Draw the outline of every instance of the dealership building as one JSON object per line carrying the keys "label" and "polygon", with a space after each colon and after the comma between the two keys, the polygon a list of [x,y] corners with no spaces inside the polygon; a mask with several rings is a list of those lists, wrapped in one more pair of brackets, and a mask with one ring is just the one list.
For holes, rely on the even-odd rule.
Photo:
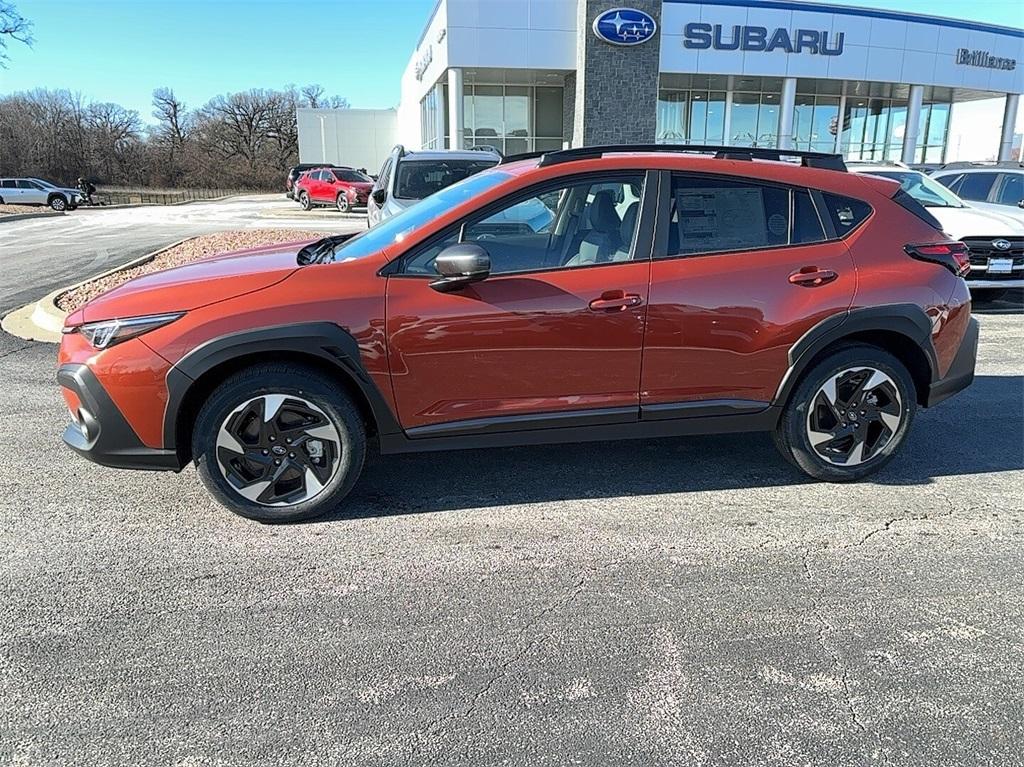
{"label": "dealership building", "polygon": [[1007,160],[1015,153],[1014,134],[1020,93],[1024,92],[1024,30],[960,20],[857,7],[774,0],[622,0],[439,0],[404,71],[394,139],[409,148],[458,148],[489,144],[507,153],[606,143],[727,144],[841,152],[851,159],[939,163],[946,160],[951,114],[964,102],[999,97],[1005,102],[1000,136],[994,138],[989,154]]}

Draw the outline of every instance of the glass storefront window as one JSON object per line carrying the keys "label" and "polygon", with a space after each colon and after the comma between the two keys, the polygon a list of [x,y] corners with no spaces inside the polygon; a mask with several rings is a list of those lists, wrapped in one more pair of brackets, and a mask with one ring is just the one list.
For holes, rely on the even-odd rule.
{"label": "glass storefront window", "polygon": [[563,88],[554,86],[500,85],[471,83],[464,86],[464,147],[491,145],[506,155],[537,150],[561,149],[563,145]]}

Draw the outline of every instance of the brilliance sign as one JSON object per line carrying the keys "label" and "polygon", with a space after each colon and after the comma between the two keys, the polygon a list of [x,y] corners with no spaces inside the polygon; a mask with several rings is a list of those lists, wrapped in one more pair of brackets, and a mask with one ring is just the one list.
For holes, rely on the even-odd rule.
{"label": "brilliance sign", "polygon": [[693,22],[684,27],[684,47],[699,50],[711,49],[729,51],[770,52],[780,50],[789,53],[806,53],[814,55],[837,56],[843,53],[845,33],[839,32],[830,37],[830,33],[826,31],[799,29],[791,31],[784,28],[769,29],[765,27],[733,25],[727,28],[720,24]]}

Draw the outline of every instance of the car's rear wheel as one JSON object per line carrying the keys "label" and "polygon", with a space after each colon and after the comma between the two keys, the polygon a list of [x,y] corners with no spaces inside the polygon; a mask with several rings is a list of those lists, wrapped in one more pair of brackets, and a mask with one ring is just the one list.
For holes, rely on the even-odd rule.
{"label": "car's rear wheel", "polygon": [[855,481],[878,471],[893,457],[906,437],[916,410],[916,395],[913,381],[905,366],[891,354],[879,348],[867,345],[855,345],[841,348],[819,361],[801,380],[786,405],[774,436],[777,447],[784,456],[807,474],[817,479],[834,482]]}
{"label": "car's rear wheel", "polygon": [[300,193],[299,198],[300,203],[303,209],[307,211],[311,210],[312,204],[309,196],[307,192],[304,191]]}
{"label": "car's rear wheel", "polygon": [[54,211],[63,212],[68,208],[68,201],[61,195],[55,195],[49,199],[49,205]]}
{"label": "car's rear wheel", "polygon": [[337,195],[336,201],[336,205],[339,212],[346,213],[350,211],[351,205],[349,200],[346,194],[343,192]]}
{"label": "car's rear wheel", "polygon": [[298,365],[265,365],[247,369],[226,379],[210,396],[201,409],[193,431],[193,454],[202,482],[222,505],[241,516],[267,523],[290,522],[318,517],[337,508],[356,482],[363,466],[366,449],[365,429],[359,411],[341,386],[314,370]]}

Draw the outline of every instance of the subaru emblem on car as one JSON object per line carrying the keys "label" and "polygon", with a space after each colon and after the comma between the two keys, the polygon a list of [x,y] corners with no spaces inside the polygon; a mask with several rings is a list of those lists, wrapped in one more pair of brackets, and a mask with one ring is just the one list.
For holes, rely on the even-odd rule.
{"label": "subaru emblem on car", "polygon": [[1005,251],[1010,250],[1012,246],[1010,241],[1003,239],[997,239],[992,241],[992,245],[996,250]]}
{"label": "subaru emblem on car", "polygon": [[657,24],[652,16],[640,10],[628,8],[613,8],[598,15],[593,24],[593,30],[598,37],[614,45],[631,46],[641,44],[652,38],[657,31]]}

